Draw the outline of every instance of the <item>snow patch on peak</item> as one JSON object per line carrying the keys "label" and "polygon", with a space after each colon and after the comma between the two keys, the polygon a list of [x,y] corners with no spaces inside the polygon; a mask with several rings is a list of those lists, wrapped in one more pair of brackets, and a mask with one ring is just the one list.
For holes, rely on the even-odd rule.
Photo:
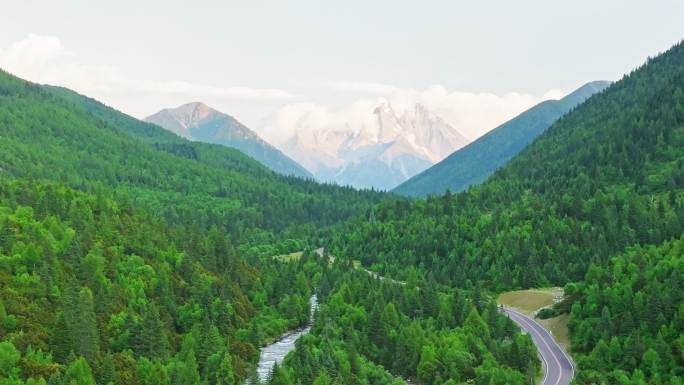
{"label": "snow patch on peak", "polygon": [[[335,125],[324,127],[298,126],[295,134],[286,141],[284,149],[288,154],[303,164],[321,180],[353,185],[357,187],[371,187],[387,189],[411,177],[425,168],[440,161],[453,152],[469,143],[469,140],[438,116],[421,104],[416,104],[400,111],[387,101],[382,100],[375,107],[371,106],[357,122],[341,121]],[[364,175],[363,179],[357,175]]]}

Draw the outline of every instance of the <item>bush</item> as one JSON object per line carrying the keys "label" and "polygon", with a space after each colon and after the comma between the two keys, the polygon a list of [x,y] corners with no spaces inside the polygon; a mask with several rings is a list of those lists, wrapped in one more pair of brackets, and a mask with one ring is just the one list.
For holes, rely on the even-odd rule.
{"label": "bush", "polygon": [[555,317],[559,315],[559,313],[556,309],[550,308],[544,308],[540,310],[536,314],[535,318],[542,319],[547,319]]}

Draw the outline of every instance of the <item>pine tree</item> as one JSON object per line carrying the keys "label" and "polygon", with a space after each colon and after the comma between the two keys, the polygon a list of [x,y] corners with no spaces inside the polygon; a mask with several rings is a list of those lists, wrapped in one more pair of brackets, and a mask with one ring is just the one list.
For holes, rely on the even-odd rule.
{"label": "pine tree", "polygon": [[235,375],[233,370],[232,359],[228,352],[224,352],[223,357],[216,373],[216,385],[235,385]]}
{"label": "pine tree", "polygon": [[9,250],[13,241],[14,236],[13,231],[10,227],[8,223],[3,221],[4,222],[0,222],[0,253],[4,250]]}
{"label": "pine tree", "polygon": [[75,353],[82,356],[90,362],[95,362],[99,349],[99,335],[93,301],[92,294],[88,288],[83,288],[79,291],[76,307],[76,316],[72,332],[74,340],[74,349]]}
{"label": "pine tree", "polygon": [[17,365],[21,356],[20,353],[12,343],[7,341],[2,341],[4,342],[0,342],[0,378],[15,379],[19,378],[20,371]]}
{"label": "pine tree", "polygon": [[197,357],[201,372],[207,376],[206,370],[208,358],[214,354],[223,352],[226,348],[226,344],[217,327],[211,323],[208,317],[205,317],[199,330],[199,343],[197,349]]}
{"label": "pine tree", "polygon": [[139,354],[153,359],[155,358],[164,359],[168,358],[169,352],[169,344],[164,331],[165,329],[160,317],[159,311],[155,305],[151,304],[143,310],[143,316],[138,328],[135,328],[134,333],[133,344],[136,350]]}
{"label": "pine tree", "polygon": [[79,263],[84,253],[83,252],[82,244],[78,235],[74,235],[69,244],[64,252],[64,259],[68,266],[75,268]]}
{"label": "pine tree", "polygon": [[2,300],[0,298],[0,338],[2,338],[7,331],[6,328],[7,313],[4,305]]}
{"label": "pine tree", "polygon": [[417,367],[417,371],[418,379],[424,384],[431,384],[435,383],[436,376],[438,375],[438,363],[436,350],[434,346],[430,344],[423,347],[421,354],[421,358],[419,363]]}
{"label": "pine tree", "polygon": [[361,374],[361,365],[360,361],[359,356],[354,346],[350,343],[351,344],[347,344],[347,357],[349,362],[350,378],[350,384],[358,383],[358,379]]}
{"label": "pine tree", "polygon": [[69,364],[65,372],[63,380],[63,384],[70,385],[97,385],[93,377],[92,371],[86,360],[82,357],[75,360]]}
{"label": "pine tree", "polygon": [[196,358],[193,350],[191,349],[184,354],[181,361],[177,363],[173,384],[176,385],[196,385],[200,384],[200,376]]}
{"label": "pine tree", "polygon": [[103,385],[114,384],[115,380],[115,367],[113,358],[111,354],[105,354],[101,361],[96,369],[96,375],[97,383]]}
{"label": "pine tree", "polygon": [[73,350],[74,348],[71,336],[71,332],[66,320],[64,312],[63,311],[58,314],[56,325],[55,323],[51,331],[50,345],[56,362],[65,363],[68,356]]}
{"label": "pine tree", "polygon": [[316,378],[313,383],[313,385],[331,385],[331,381],[328,375],[325,371],[322,371]]}
{"label": "pine tree", "polygon": [[464,323],[464,327],[474,335],[480,337],[486,344],[490,339],[490,333],[489,329],[487,325],[478,313],[477,309],[473,307],[467,317]]}

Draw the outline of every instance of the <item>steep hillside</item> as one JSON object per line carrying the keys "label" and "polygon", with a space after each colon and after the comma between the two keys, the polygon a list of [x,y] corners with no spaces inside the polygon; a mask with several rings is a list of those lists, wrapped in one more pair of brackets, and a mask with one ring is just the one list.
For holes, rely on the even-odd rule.
{"label": "steep hillside", "polygon": [[192,159],[210,166],[255,175],[269,175],[264,166],[235,149],[216,145],[211,145],[189,141],[154,124],[139,120],[107,106],[92,98],[62,87],[48,86],[43,86],[45,90],[55,94],[59,98],[69,102],[68,109],[75,109],[82,113],[86,113],[105,122],[120,131],[155,146],[156,148],[175,155]]}
{"label": "steep hillside", "polygon": [[614,258],[609,265],[600,267],[596,266],[589,271],[584,282],[569,286],[568,293],[579,300],[569,304],[571,317],[570,325],[578,363],[581,369],[577,380],[582,384],[605,383],[626,383],[626,378],[632,378],[633,383],[646,378],[651,384],[678,384],[684,376],[684,337],[684,244],[684,237],[657,246],[635,247]]}
{"label": "steep hillside", "polygon": [[422,264],[443,279],[458,282],[478,277],[501,287],[532,286],[547,283],[560,283],[582,278],[590,263],[605,261],[612,255],[635,243],[658,243],[680,233],[682,202],[680,198],[684,177],[684,106],[682,90],[684,47],[681,43],[592,98],[559,120],[535,141],[484,184],[464,193],[447,195],[413,203],[398,202],[385,205],[375,211],[375,223],[356,224],[349,238],[354,241],[338,244],[371,263],[380,259],[394,263]]}
{"label": "steep hillside", "polygon": [[165,109],[146,118],[145,121],[158,125],[188,140],[218,144],[237,149],[258,161],[274,171],[284,175],[291,175],[306,178],[314,178],[308,171],[274,147],[263,140],[254,132],[229,115],[222,113],[207,106],[202,103],[189,103],[173,109]]}
{"label": "steep hillside", "polygon": [[239,151],[218,145],[189,142],[157,126],[141,122],[66,89],[35,85],[0,71],[0,362],[0,382],[15,384],[242,384],[258,358],[258,346],[305,322],[312,282],[297,266],[280,264],[269,257],[275,253],[296,251],[325,233],[327,226],[363,212],[387,196],[277,175]]}
{"label": "steep hillside", "polygon": [[296,352],[288,356],[271,384],[353,384],[400,385],[420,383],[426,385],[473,384],[502,385],[529,385],[536,378],[540,365],[535,348],[530,337],[521,333],[511,320],[502,314],[492,300],[483,298],[473,291],[444,288],[433,282],[420,282],[418,286],[378,279],[362,269],[352,269],[344,263],[331,264],[318,260],[322,271],[317,293],[321,302],[311,334],[298,341]]}
{"label": "steep hillside", "polygon": [[507,122],[489,132],[468,145],[458,150],[440,162],[396,187],[393,191],[401,195],[416,196],[439,195],[447,191],[458,192],[466,189],[470,186],[484,181],[523,149],[560,117],[594,94],[606,88],[610,83],[606,81],[595,81],[585,85],[560,100],[551,100],[545,101],[533,107]]}
{"label": "steep hillside", "polygon": [[380,194],[331,186],[275,174],[240,152],[223,146],[191,142],[176,136],[155,125],[140,122],[91,100],[66,90],[45,87],[25,82],[6,73],[0,73],[0,166],[4,174],[18,178],[31,178],[58,181],[80,189],[95,191],[99,185],[107,186],[115,194],[145,206],[163,218],[171,220],[182,217],[192,217],[203,227],[214,225],[231,229],[231,234],[243,236],[248,232],[254,234],[263,229],[277,232],[305,224],[330,224],[366,209],[370,203],[383,198]]}
{"label": "steep hillside", "polygon": [[[397,202],[381,205],[370,219],[359,220],[342,229],[330,247],[335,256],[356,259],[398,279],[407,280],[423,275],[457,287],[485,287],[492,290],[558,285],[594,278],[594,266],[607,266],[611,259],[632,247],[662,244],[673,238],[681,237],[684,224],[684,44],[680,43],[568,113],[484,184],[464,192],[415,202]],[[624,362],[624,376],[604,376],[606,383],[678,383],[681,372],[654,370],[659,360],[672,360],[662,367],[684,368],[679,341],[672,339],[682,332],[682,322],[676,322],[674,333],[669,330],[673,309],[682,306],[681,297],[673,297],[667,312],[651,314],[650,331],[660,330],[661,337],[646,340],[636,336],[642,324],[635,322],[628,332],[634,333],[638,345],[630,344],[632,361]],[[576,348],[586,352],[597,340],[592,331],[584,331],[571,338],[589,343]],[[642,301],[637,293],[628,290],[620,293],[624,298],[608,297],[610,302]],[[596,313],[595,308],[573,310],[573,314],[591,319]],[[612,321],[600,338],[607,343],[616,329]],[[596,369],[595,363],[579,361],[580,371]],[[597,300],[589,287],[583,301]],[[601,383],[579,375],[582,384]]]}
{"label": "steep hillside", "polygon": [[[256,347],[303,321],[292,311],[279,311],[291,307],[304,312],[308,290],[302,292],[289,283],[295,279],[295,270],[276,266],[257,269],[240,256],[221,230],[187,233],[180,222],[171,226],[155,220],[146,212],[126,207],[99,194],[85,194],[58,185],[13,180],[0,176],[0,354],[2,358],[1,383],[24,384],[20,379],[29,379],[26,384],[72,384],[191,383],[232,384],[241,382],[254,364]],[[271,286],[281,287],[277,293],[263,288]]]}

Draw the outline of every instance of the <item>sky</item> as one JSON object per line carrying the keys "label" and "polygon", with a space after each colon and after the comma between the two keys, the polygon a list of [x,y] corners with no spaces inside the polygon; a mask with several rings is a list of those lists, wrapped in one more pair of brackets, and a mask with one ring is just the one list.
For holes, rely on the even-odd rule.
{"label": "sky", "polygon": [[98,99],[140,119],[161,109],[199,100],[232,115],[274,141],[282,140],[301,124],[326,126],[354,120],[385,100],[403,110],[421,102],[472,139],[546,98],[559,98],[591,80],[615,80],[684,38],[684,2],[680,0],[458,1],[347,0],[338,2],[307,0],[141,1],[121,0],[105,2],[78,0],[47,1],[27,0],[0,0],[4,12],[0,16],[0,67],[31,81],[65,86]]}

